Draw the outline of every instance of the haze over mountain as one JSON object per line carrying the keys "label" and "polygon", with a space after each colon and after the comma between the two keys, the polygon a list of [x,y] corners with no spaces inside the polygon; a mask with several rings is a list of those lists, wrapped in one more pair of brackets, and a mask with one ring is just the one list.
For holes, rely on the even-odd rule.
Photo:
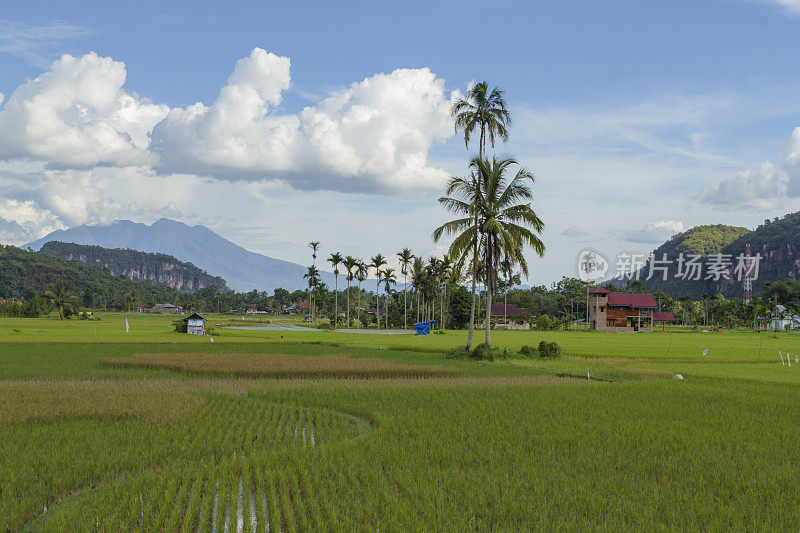
{"label": "haze over mountain", "polygon": [[[294,290],[307,288],[307,283],[303,278],[306,267],[250,251],[225,239],[202,225],[191,226],[169,219],[163,218],[150,225],[123,220],[104,226],[84,225],[64,230],[57,230],[40,239],[23,246],[39,251],[46,242],[57,241],[100,246],[107,248],[125,248],[144,252],[169,254],[182,261],[189,262],[213,275],[222,277],[233,290],[248,291],[255,289],[263,291],[272,291],[277,287]],[[330,273],[321,271],[321,280],[333,288],[334,276]]]}

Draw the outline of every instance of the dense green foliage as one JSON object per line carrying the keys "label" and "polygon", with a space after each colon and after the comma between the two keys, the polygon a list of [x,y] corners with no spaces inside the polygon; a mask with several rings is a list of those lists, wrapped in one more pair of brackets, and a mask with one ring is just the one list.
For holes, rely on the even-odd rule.
{"label": "dense green foliage", "polygon": [[25,251],[13,246],[0,246],[0,298],[20,298],[27,301],[34,299],[35,295],[45,291],[58,281],[66,283],[81,299],[80,303],[86,307],[106,307],[112,309],[127,309],[135,302],[153,305],[158,302],[173,301],[179,295],[179,291],[148,282],[137,282],[121,276],[116,276],[97,266],[89,266],[73,261],[67,261],[39,252]]}
{"label": "dense green foliage", "polygon": [[667,253],[670,258],[681,253],[686,254],[698,254],[706,258],[709,254],[721,252],[727,246],[741,237],[752,232],[747,228],[717,224],[696,226],[671,238],[655,250],[656,255]]}
{"label": "dense green foliage", "polygon": [[[648,279],[650,272],[649,262],[640,272],[639,277],[649,291],[661,291],[675,298],[688,295],[698,299],[704,293],[725,292],[720,283],[711,279],[705,279],[706,273],[702,273],[702,279],[697,280],[676,278],[678,271],[677,261],[680,255],[688,256],[692,254],[700,255],[705,260],[709,255],[723,253],[731,244],[744,236],[749,236],[752,232],[746,228],[718,224],[714,225],[696,226],[684,232],[674,236],[653,251],[655,258],[660,261],[666,253],[666,259],[673,262],[668,265],[666,281],[660,271],[654,271],[652,278]],[[733,292],[741,296],[741,283],[739,283]],[[733,255],[735,256],[744,252],[744,246]]]}

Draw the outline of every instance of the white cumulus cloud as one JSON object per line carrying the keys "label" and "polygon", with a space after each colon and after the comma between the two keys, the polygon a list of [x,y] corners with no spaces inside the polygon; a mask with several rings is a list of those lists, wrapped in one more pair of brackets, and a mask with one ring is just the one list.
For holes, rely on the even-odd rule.
{"label": "white cumulus cloud", "polygon": [[290,60],[256,48],[248,58],[240,59],[216,101],[210,106],[199,103],[183,108],[174,108],[153,132],[153,148],[160,156],[162,169],[218,175],[222,177],[241,177],[244,173],[254,177],[262,177],[265,170],[289,170],[292,166],[290,147],[297,125],[296,117],[271,116],[268,112],[281,102],[281,93],[290,87]]}
{"label": "white cumulus cloud", "polygon": [[750,169],[743,171],[728,179],[724,180],[705,190],[701,197],[701,201],[707,204],[724,209],[738,209],[742,208],[759,209],[773,209],[785,203],[787,192],[787,176],[768,161],[764,161],[759,169]]}
{"label": "white cumulus cloud", "polygon": [[256,47],[248,57],[240,59],[214,102],[170,109],[125,90],[126,68],[124,63],[92,53],[77,57],[65,55],[51,64],[49,70],[15,89],[0,110],[0,161],[23,160],[40,162],[50,169],[88,170],[99,167],[148,167],[163,175],[189,173],[226,181],[280,180],[300,189],[390,193],[420,188],[432,189],[440,186],[448,174],[430,164],[427,156],[434,142],[444,142],[454,134],[448,109],[458,92],[447,92],[444,81],[427,69],[399,69],[387,74],[377,74],[342,89],[297,113],[281,113],[282,94],[291,88],[290,60]]}
{"label": "white cumulus cloud", "polygon": [[0,159],[35,159],[57,167],[89,167],[97,165],[111,165],[122,166],[152,162],[153,158],[148,152],[149,134],[155,124],[164,118],[168,110],[167,106],[152,104],[122,89],[126,76],[125,64],[90,53],[77,58],[67,54],[52,63],[50,70],[18,87],[10,96],[0,112]]}
{"label": "white cumulus cloud", "polygon": [[291,85],[289,60],[256,48],[248,58],[241,59],[215,102],[208,107],[201,103],[173,110],[153,131],[153,149],[160,157],[159,170],[208,174],[221,179],[281,179],[301,189],[329,189],[347,191],[387,191],[438,185],[446,176],[445,172],[428,165],[428,153],[433,142],[447,140],[453,133],[449,110],[452,96],[447,93],[444,82],[428,69],[399,69],[387,74],[378,74],[354,84],[295,115],[275,112],[283,91]]}

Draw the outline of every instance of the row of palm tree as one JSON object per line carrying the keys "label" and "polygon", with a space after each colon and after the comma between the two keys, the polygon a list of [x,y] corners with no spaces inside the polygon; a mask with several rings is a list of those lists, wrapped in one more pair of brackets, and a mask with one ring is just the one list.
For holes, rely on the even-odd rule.
{"label": "row of palm tree", "polygon": [[[439,327],[445,327],[445,319],[446,285],[450,279],[452,263],[447,257],[440,259],[431,257],[427,263],[416,257],[409,248],[404,248],[396,254],[403,280],[403,327],[407,330],[409,313],[408,288],[412,288],[415,297],[417,318],[431,319],[438,313],[440,318]],[[361,295],[361,284],[366,281],[370,273],[374,273],[376,285],[376,326],[381,329],[381,310],[384,316],[383,327],[388,328],[390,288],[398,282],[396,269],[387,266],[387,258],[378,253],[367,262],[349,255],[344,256],[339,252],[332,252],[327,260],[332,266],[335,279],[334,304],[332,326],[336,329],[338,320],[338,276],[344,272],[346,281],[346,324],[351,324],[351,285],[353,281],[358,281],[357,292]],[[309,303],[311,316],[316,317],[316,303],[319,287],[324,285],[320,280],[320,273],[315,263],[320,246],[320,241],[313,241],[308,245],[312,250],[312,264],[303,276],[308,282]],[[355,307],[358,313],[355,318],[363,324],[360,305]],[[384,299],[381,307],[381,295]],[[383,295],[380,292],[383,284]]]}
{"label": "row of palm tree", "polygon": [[471,349],[474,330],[477,286],[479,282],[485,287],[485,343],[491,347],[491,311],[492,295],[498,291],[498,272],[509,273],[517,266],[527,277],[528,265],[522,250],[528,245],[541,257],[545,251],[545,246],[538,236],[544,229],[544,224],[531,207],[533,174],[511,158],[485,158],[487,136],[493,148],[497,137],[505,142],[509,139],[508,129],[512,122],[502,90],[498,88],[490,89],[487,82],[481,82],[470,88],[465,97],[456,102],[451,109],[456,131],[463,130],[467,149],[472,135],[479,131],[478,156],[470,160],[468,176],[464,177],[453,177],[449,180],[445,195],[439,199],[440,204],[459,217],[435,229],[433,236],[435,242],[446,236],[454,237],[447,254],[456,262],[457,270],[469,265],[472,288],[472,297],[467,345],[467,350]]}
{"label": "row of palm tree", "polygon": [[420,258],[414,258],[411,268],[411,284],[415,294],[417,311],[417,321],[435,320],[437,310],[439,314],[438,327],[442,329],[446,328],[446,316],[447,288],[450,283],[458,283],[461,277],[459,272],[455,271],[449,258],[446,256],[441,259],[434,257],[430,257],[427,263]]}

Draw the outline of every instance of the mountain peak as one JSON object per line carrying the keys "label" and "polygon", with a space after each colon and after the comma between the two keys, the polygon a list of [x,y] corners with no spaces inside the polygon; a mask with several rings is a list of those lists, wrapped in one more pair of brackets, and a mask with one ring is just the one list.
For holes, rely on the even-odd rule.
{"label": "mountain peak", "polygon": [[[306,268],[300,265],[252,252],[224,238],[202,225],[190,226],[182,222],[162,217],[150,225],[120,219],[109,225],[86,225],[53,232],[43,238],[23,246],[39,251],[46,242],[55,241],[112,248],[120,248],[152,253],[161,253],[173,256],[184,262],[189,262],[213,275],[223,277],[231,288],[241,291],[259,290],[266,291],[281,287],[290,290],[306,289],[307,285],[303,278]],[[333,274],[322,272],[323,281],[331,286],[334,282]]]}
{"label": "mountain peak", "polygon": [[172,226],[189,228],[192,227],[182,222],[163,217],[162,217],[151,224],[151,227],[162,226]]}

